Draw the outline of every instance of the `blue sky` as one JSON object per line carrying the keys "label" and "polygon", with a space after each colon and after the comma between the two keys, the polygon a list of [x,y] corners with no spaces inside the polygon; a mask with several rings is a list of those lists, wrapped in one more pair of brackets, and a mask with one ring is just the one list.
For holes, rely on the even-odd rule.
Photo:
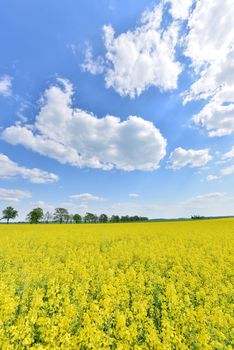
{"label": "blue sky", "polygon": [[210,215],[229,215],[234,214],[234,52],[234,6],[231,0],[197,0],[127,1],[108,0],[96,1],[12,1],[0,3],[0,211],[8,204],[18,208],[21,220],[32,207],[40,206],[45,210],[53,211],[55,207],[62,206],[67,207],[71,213],[91,211],[95,213],[145,215],[151,218],[189,216],[193,214]]}

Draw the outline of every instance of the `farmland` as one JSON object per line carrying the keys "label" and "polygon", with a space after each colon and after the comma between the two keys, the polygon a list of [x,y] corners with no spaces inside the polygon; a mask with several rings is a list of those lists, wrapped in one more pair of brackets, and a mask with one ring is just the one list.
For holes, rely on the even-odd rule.
{"label": "farmland", "polygon": [[120,350],[161,349],[232,349],[233,309],[233,248],[234,220],[230,219],[183,222],[122,224],[18,225],[0,225],[0,269],[1,273],[0,294],[0,349],[116,349]]}

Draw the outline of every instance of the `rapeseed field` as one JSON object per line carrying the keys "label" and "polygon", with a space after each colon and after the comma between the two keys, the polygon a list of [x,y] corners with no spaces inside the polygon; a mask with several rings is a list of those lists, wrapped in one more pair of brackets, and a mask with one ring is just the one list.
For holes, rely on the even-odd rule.
{"label": "rapeseed field", "polygon": [[219,349],[233,349],[233,251],[234,219],[204,221],[126,224],[36,225],[0,225],[0,349],[100,349],[121,350],[160,349],[164,350],[177,349],[200,349],[204,350]]}

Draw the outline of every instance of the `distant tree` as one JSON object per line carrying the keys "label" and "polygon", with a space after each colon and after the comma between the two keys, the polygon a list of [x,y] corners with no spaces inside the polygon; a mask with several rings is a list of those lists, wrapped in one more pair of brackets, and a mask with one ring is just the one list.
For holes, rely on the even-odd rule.
{"label": "distant tree", "polygon": [[105,214],[101,214],[99,217],[99,222],[102,223],[107,223],[108,221],[108,216]]}
{"label": "distant tree", "polygon": [[120,221],[120,217],[117,215],[112,215],[110,221],[114,223],[116,223]]}
{"label": "distant tree", "polygon": [[5,208],[2,212],[3,216],[2,219],[6,219],[7,220],[7,224],[8,224],[10,219],[15,219],[15,218],[18,214],[17,209],[16,211],[13,207],[9,206]]}
{"label": "distant tree", "polygon": [[65,214],[64,216],[64,220],[66,223],[70,223],[68,222],[72,221],[72,216],[68,214]]}
{"label": "distant tree", "polygon": [[96,217],[98,216],[92,213],[87,212],[84,217],[84,222],[87,223],[92,223],[97,222],[98,217]]}
{"label": "distant tree", "polygon": [[196,220],[205,219],[205,217],[203,216],[197,215],[193,215],[192,214],[191,219]]}
{"label": "distant tree", "polygon": [[36,224],[43,218],[44,214],[42,209],[40,208],[35,208],[30,212],[29,212],[27,216],[27,220],[31,223],[35,223]]}
{"label": "distant tree", "polygon": [[73,217],[74,222],[77,223],[81,223],[82,219],[81,215],[77,214],[74,214]]}
{"label": "distant tree", "polygon": [[147,217],[140,217],[139,220],[142,221],[148,221],[150,219]]}
{"label": "distant tree", "polygon": [[53,218],[53,214],[51,214],[51,213],[47,211],[44,215],[43,220],[44,222],[48,224]]}
{"label": "distant tree", "polygon": [[65,221],[67,222],[69,219],[69,214],[67,210],[68,209],[62,208],[56,208],[55,211],[54,216],[54,220],[59,222],[60,223],[64,222]]}
{"label": "distant tree", "polygon": [[125,215],[127,216],[121,216],[120,221],[121,222],[133,222],[148,221],[148,218],[146,217],[142,217],[137,215],[133,216],[131,216]]}
{"label": "distant tree", "polygon": [[129,222],[129,216],[127,215],[125,216],[121,216],[120,221],[123,222]]}

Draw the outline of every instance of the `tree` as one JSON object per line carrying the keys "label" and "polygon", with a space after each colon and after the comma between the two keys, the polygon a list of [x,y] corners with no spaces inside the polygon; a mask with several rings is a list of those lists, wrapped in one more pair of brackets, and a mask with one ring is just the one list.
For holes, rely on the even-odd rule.
{"label": "tree", "polygon": [[53,215],[49,212],[48,211],[44,214],[43,221],[48,224],[53,218]]}
{"label": "tree", "polygon": [[196,215],[192,215],[191,218],[193,220],[198,220],[205,219],[205,217],[204,216]]}
{"label": "tree", "polygon": [[64,215],[64,220],[67,224],[69,221],[72,221],[72,215],[69,215],[68,213]]}
{"label": "tree", "polygon": [[33,223],[37,224],[43,217],[44,215],[43,210],[40,208],[35,208],[30,212],[29,212],[27,216],[27,220],[32,224]]}
{"label": "tree", "polygon": [[129,216],[127,215],[125,216],[121,216],[120,221],[123,222],[128,222],[129,220]]}
{"label": "tree", "polygon": [[112,215],[110,220],[111,222],[115,222],[116,223],[120,221],[120,219],[118,215]]}
{"label": "tree", "polygon": [[105,214],[101,214],[99,217],[99,222],[103,223],[107,223],[108,221],[108,216]]}
{"label": "tree", "polygon": [[71,214],[69,216],[69,222],[72,223],[74,222],[74,216],[75,215]]}
{"label": "tree", "polygon": [[62,208],[56,208],[55,210],[54,217],[55,221],[61,222],[60,223],[60,224],[64,221],[68,221],[69,219],[69,214],[67,210],[68,209]]}
{"label": "tree", "polygon": [[15,219],[15,218],[18,214],[17,209],[16,211],[13,207],[9,206],[7,207],[2,211],[3,215],[3,218],[1,219],[5,219],[7,220],[7,224],[8,224],[10,219]]}
{"label": "tree", "polygon": [[142,221],[148,221],[150,219],[147,217],[140,217],[139,220]]}
{"label": "tree", "polygon": [[84,222],[88,223],[92,223],[97,222],[97,216],[95,214],[87,212],[85,215],[84,220]]}
{"label": "tree", "polygon": [[75,223],[81,223],[82,219],[81,215],[77,214],[74,214],[73,217],[73,221],[74,219]]}

